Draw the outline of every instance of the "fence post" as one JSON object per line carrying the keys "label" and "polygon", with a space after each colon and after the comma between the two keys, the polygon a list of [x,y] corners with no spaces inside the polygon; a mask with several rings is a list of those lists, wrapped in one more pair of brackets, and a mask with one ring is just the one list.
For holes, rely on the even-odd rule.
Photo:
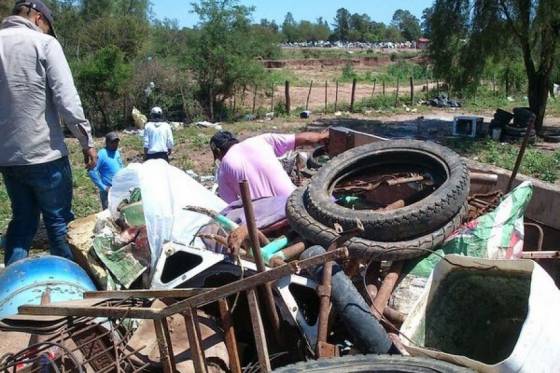
{"label": "fence post", "polygon": [[386,92],[386,88],[385,81],[384,79],[382,82],[382,95],[385,96]]}
{"label": "fence post", "polygon": [[308,110],[310,97],[313,85],[313,79],[310,83],[308,94],[306,102],[306,105],[305,110]]}
{"label": "fence post", "polygon": [[353,79],[351,97],[350,112],[352,112],[354,111],[355,95],[357,80],[356,78]]}
{"label": "fence post", "polygon": [[374,79],[374,82],[371,96],[373,97],[375,93],[376,87],[376,79]]}
{"label": "fence post", "polygon": [[336,84],[335,102],[334,111],[336,112],[337,110],[338,100],[339,84],[337,79]]}
{"label": "fence post", "polygon": [[324,112],[327,113],[328,105],[328,80],[326,80],[325,83],[325,101]]}
{"label": "fence post", "polygon": [[271,107],[270,111],[273,112],[274,112],[274,100],[275,90],[275,86],[273,82],[271,85]]}
{"label": "fence post", "polygon": [[256,108],[257,93],[258,89],[256,84],[254,87],[253,103],[252,106],[252,114],[255,114]]}
{"label": "fence post", "polygon": [[286,110],[287,114],[290,115],[291,106],[290,97],[290,84],[288,80],[286,80],[285,83],[285,92]]}
{"label": "fence post", "polygon": [[414,104],[414,84],[413,77],[410,77],[410,88],[411,106],[415,105]]}
{"label": "fence post", "polygon": [[395,105],[393,106],[397,107],[398,105],[399,91],[399,87],[400,81],[399,83],[399,78],[397,78],[396,92],[395,99]]}

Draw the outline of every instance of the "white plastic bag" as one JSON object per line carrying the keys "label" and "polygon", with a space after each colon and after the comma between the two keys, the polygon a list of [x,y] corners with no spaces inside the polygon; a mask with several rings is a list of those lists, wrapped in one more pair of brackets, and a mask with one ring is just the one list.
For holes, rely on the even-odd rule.
{"label": "white plastic bag", "polygon": [[194,238],[200,228],[210,221],[210,217],[192,212],[183,210],[184,206],[191,205],[203,207],[217,211],[221,211],[227,205],[224,201],[179,169],[172,166],[163,160],[151,160],[141,164],[131,164],[115,175],[109,195],[109,209],[114,217],[118,216],[117,207],[120,202],[129,195],[130,190],[140,186],[142,197],[143,207],[151,253],[151,269],[155,268],[162,252],[163,243],[170,241],[177,242],[203,249],[205,244],[198,238]]}

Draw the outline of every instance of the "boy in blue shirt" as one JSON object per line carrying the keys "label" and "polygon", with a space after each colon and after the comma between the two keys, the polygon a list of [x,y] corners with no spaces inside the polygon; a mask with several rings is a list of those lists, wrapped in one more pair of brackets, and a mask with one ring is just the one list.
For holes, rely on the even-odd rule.
{"label": "boy in blue shirt", "polygon": [[119,170],[123,168],[123,164],[120,153],[118,150],[119,142],[120,140],[116,132],[110,132],[105,136],[106,144],[105,148],[101,149],[98,154],[98,161],[95,168],[88,172],[89,176],[95,185],[98,187],[100,196],[101,203],[103,210],[108,209],[108,192],[112,185],[112,181],[113,177]]}

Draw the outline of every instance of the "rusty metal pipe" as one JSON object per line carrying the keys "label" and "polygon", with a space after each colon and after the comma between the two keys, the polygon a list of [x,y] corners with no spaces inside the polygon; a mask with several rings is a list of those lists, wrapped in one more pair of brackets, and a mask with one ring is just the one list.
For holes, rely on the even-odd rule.
{"label": "rusty metal pipe", "polygon": [[412,182],[417,182],[422,181],[424,180],[424,176],[423,176],[417,175],[419,176],[403,177],[395,179],[390,179],[386,181],[387,185],[392,186],[409,183]]}
{"label": "rusty metal pipe", "polygon": [[383,314],[387,319],[393,323],[401,325],[405,320],[405,315],[402,313],[388,306],[386,306],[383,311]]}
{"label": "rusty metal pipe", "polygon": [[402,261],[398,261],[392,263],[391,267],[388,273],[385,277],[379,289],[378,293],[373,302],[373,306],[377,315],[382,312],[384,312],[385,307],[386,307],[395,286],[399,278],[402,269],[403,263]]}
{"label": "rusty metal pipe", "polygon": [[[334,261],[329,261],[323,266],[322,281],[317,290],[320,300],[320,304],[318,320],[318,333],[316,351],[317,356],[321,358],[321,347],[323,343],[326,343],[328,332],[328,322],[331,306],[332,278],[332,272]],[[332,241],[327,250],[328,253],[335,250],[357,234],[363,232],[364,228],[360,221],[358,221],[357,227],[348,231],[340,232],[339,237]]]}
{"label": "rusty metal pipe", "polygon": [[507,186],[506,193],[510,192],[522,162],[524,155],[526,149],[528,144],[529,138],[534,127],[535,119],[536,121],[536,116],[533,114],[529,120],[528,125],[518,156],[513,170]]}
{"label": "rusty metal pipe", "polygon": [[496,174],[491,174],[475,172],[470,172],[470,177],[471,181],[482,182],[480,183],[496,184],[498,181],[498,175]]}
{"label": "rusty metal pipe", "polygon": [[290,246],[289,246],[275,254],[272,258],[279,258],[285,261],[299,257],[300,254],[304,252],[306,248],[305,243],[301,242],[298,242],[294,244]]}
{"label": "rusty metal pipe", "polygon": [[[245,215],[245,219],[252,245],[252,252],[258,272],[265,272],[266,270],[265,264],[261,254],[261,248],[259,238],[249,187],[247,180],[245,180],[240,183],[240,191]],[[273,296],[271,283],[267,283],[264,287],[265,293],[265,303],[275,336],[279,339],[279,331],[280,323]]]}

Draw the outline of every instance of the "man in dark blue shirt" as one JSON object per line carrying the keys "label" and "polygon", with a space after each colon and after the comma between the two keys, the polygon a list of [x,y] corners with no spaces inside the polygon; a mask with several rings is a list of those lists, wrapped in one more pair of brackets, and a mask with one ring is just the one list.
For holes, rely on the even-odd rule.
{"label": "man in dark blue shirt", "polygon": [[112,185],[112,181],[113,177],[119,170],[123,168],[123,163],[118,148],[120,140],[116,132],[111,132],[106,135],[106,144],[105,148],[101,149],[98,154],[97,166],[88,173],[92,181],[98,188],[100,192],[100,199],[103,210],[108,209],[108,192]]}

